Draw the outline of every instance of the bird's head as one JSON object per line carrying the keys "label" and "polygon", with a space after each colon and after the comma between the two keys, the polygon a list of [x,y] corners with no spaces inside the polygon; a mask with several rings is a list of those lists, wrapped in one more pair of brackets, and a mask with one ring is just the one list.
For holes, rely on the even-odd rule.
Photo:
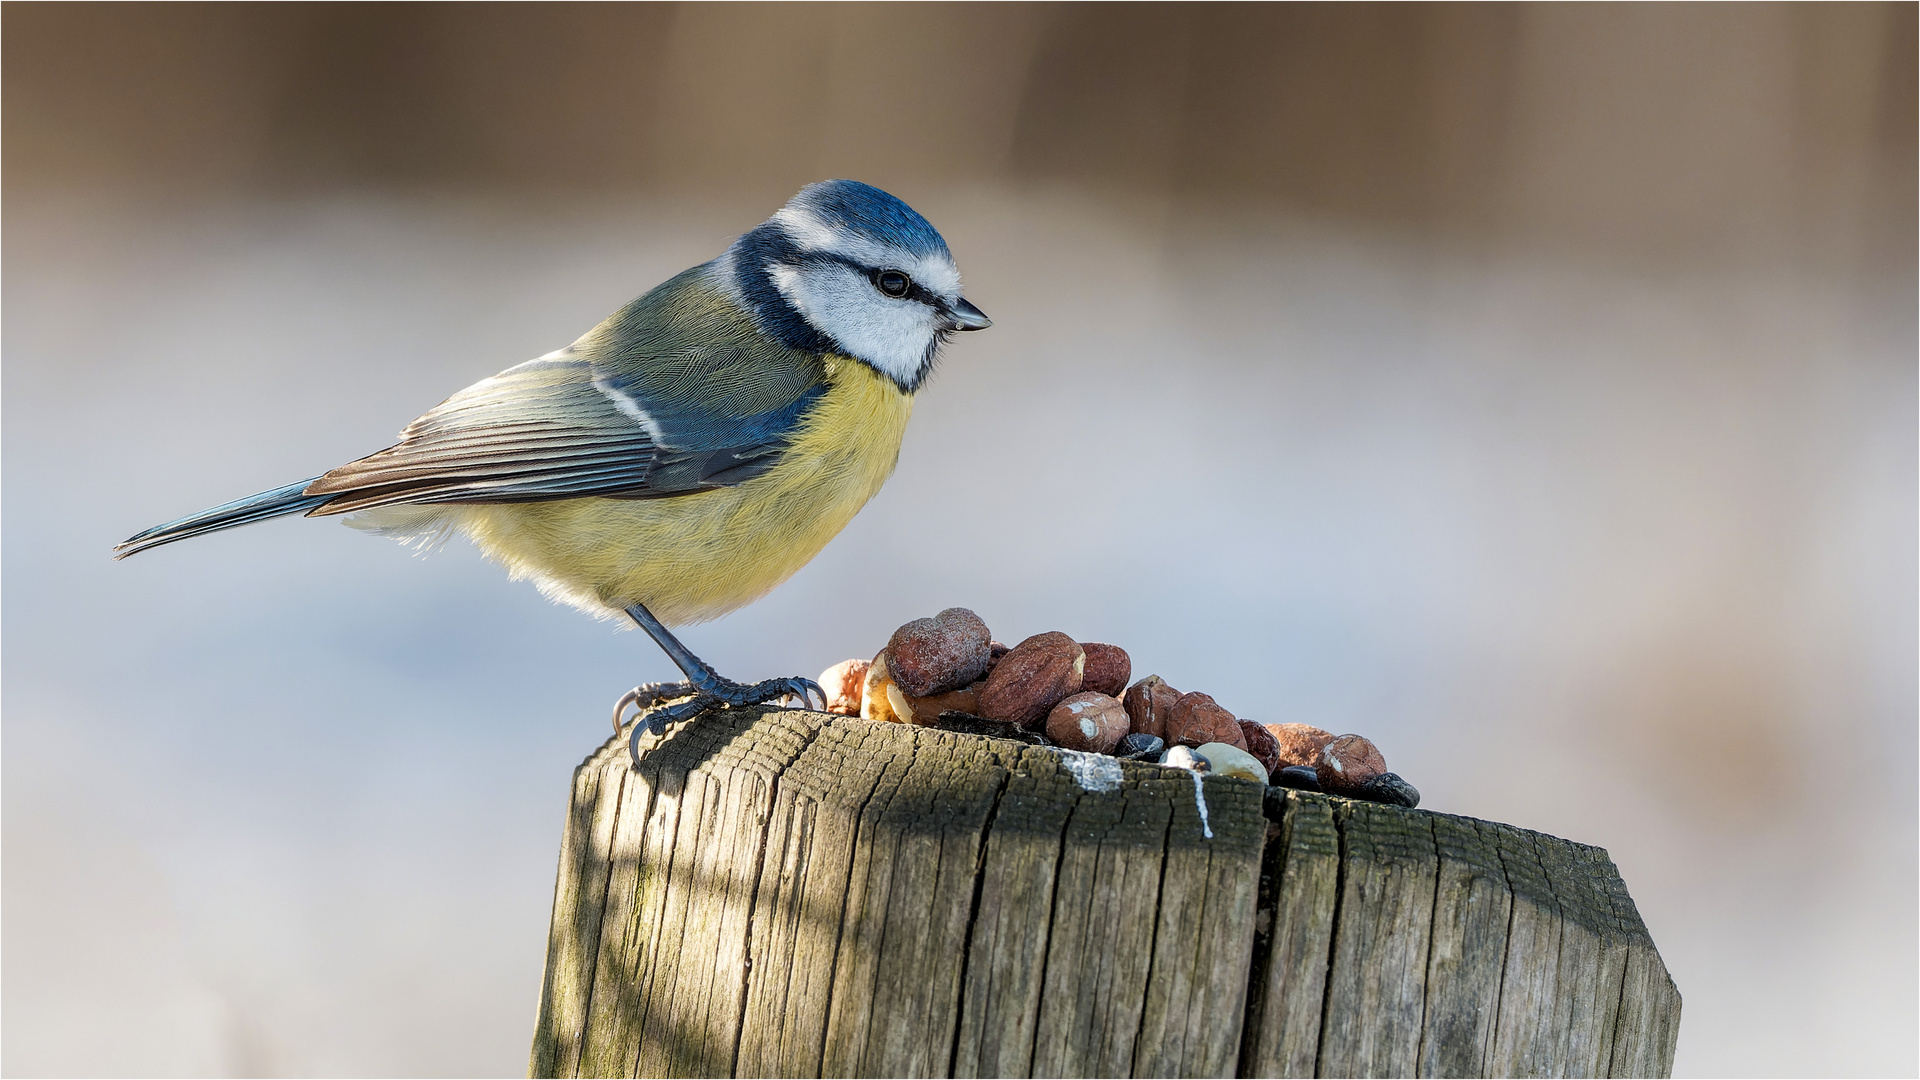
{"label": "bird's head", "polygon": [[762,331],[795,349],[846,354],[887,376],[906,393],[915,391],[930,371],[940,345],[951,332],[986,328],[992,321],[961,296],[959,272],[943,238],[923,217],[893,195],[854,180],[833,180],[807,186],[766,222],[738,239],[717,264],[731,290],[753,314]]}

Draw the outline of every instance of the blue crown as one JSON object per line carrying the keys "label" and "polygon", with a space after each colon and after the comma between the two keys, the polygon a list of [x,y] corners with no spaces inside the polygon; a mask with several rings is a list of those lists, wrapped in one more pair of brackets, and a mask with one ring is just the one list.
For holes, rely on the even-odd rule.
{"label": "blue crown", "polygon": [[855,180],[838,179],[807,185],[790,201],[789,206],[808,210],[827,222],[851,232],[893,245],[918,256],[950,255],[944,239],[925,219],[905,203],[885,191]]}

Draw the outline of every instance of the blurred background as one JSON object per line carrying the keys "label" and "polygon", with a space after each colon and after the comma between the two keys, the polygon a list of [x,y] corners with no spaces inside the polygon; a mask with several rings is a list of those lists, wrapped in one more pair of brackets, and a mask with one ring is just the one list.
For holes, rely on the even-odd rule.
{"label": "blurred background", "polygon": [[765,601],[687,635],[692,647],[737,678],[806,673],[874,652],[899,622],[964,604],[1009,642],[1050,628],[1126,646],[1137,666],[1250,717],[1368,733],[1434,809],[1507,821],[1609,849],[1686,999],[1675,1070],[1690,1075],[1913,1074],[1916,1058],[1916,8],[1911,5],[1494,6],[11,5],[4,19],[4,1057],[8,1075],[506,1075],[525,1071],[570,768],[604,739],[613,698],[672,669],[647,639],[551,606],[458,543],[427,559],[328,522],[285,520],[109,563],[110,544],[154,523],[313,474],[389,444],[405,422],[472,380],[565,344],[636,293],[716,253],[810,180],[854,176],[899,194],[944,231],[993,330],[954,341],[911,426],[895,479],[823,555]]}

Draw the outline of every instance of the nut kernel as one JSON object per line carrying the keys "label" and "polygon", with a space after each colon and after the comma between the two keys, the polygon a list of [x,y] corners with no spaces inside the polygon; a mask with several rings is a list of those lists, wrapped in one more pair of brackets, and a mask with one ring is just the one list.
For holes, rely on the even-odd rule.
{"label": "nut kernel", "polygon": [[1116,645],[1094,642],[1082,642],[1081,646],[1087,659],[1081,687],[1083,691],[1097,692],[1117,699],[1124,693],[1131,675],[1131,661],[1125,650]]}
{"label": "nut kernel", "polygon": [[1029,637],[1011,650],[993,668],[978,693],[979,715],[991,719],[1013,722],[1029,729],[1039,727],[1056,704],[1080,690],[1086,656],[1078,643],[1063,633],[1049,632]]}
{"label": "nut kernel", "polygon": [[1058,745],[1071,749],[1109,754],[1127,733],[1128,721],[1121,703],[1111,696],[1095,692],[1081,692],[1064,699],[1050,710],[1045,727],[1048,738]]}
{"label": "nut kernel", "polygon": [[1125,692],[1123,702],[1130,719],[1130,732],[1138,734],[1147,734],[1166,739],[1166,724],[1180,693],[1156,675],[1149,675],[1136,683]]}
{"label": "nut kernel", "polygon": [[857,659],[849,659],[836,664],[822,672],[818,681],[827,697],[826,712],[840,715],[859,716],[865,684],[871,661]]}
{"label": "nut kernel", "polygon": [[1170,744],[1197,746],[1210,742],[1223,742],[1245,750],[1245,740],[1236,718],[1209,695],[1199,692],[1190,692],[1179,696],[1166,723],[1166,738]]}
{"label": "nut kernel", "polygon": [[1324,791],[1339,794],[1356,793],[1364,789],[1369,782],[1387,771],[1384,758],[1370,740],[1358,735],[1348,734],[1332,738],[1322,750],[1315,772]]}
{"label": "nut kernel", "polygon": [[908,697],[925,697],[960,689],[985,675],[990,661],[990,636],[986,624],[972,611],[959,607],[946,609],[932,617],[913,620],[895,630],[887,645],[891,658],[892,679]]}

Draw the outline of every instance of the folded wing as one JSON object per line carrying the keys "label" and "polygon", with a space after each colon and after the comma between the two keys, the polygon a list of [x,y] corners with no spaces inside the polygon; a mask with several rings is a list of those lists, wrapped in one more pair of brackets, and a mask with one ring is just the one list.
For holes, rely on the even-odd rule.
{"label": "folded wing", "polygon": [[698,267],[630,304],[566,350],[516,366],[456,394],[408,426],[397,445],[331,471],[304,488],[306,497],[328,496],[308,514],[330,515],[401,503],[497,503],[584,497],[653,498],[680,495],[741,483],[771,468],[825,385],[821,359],[771,343]]}

